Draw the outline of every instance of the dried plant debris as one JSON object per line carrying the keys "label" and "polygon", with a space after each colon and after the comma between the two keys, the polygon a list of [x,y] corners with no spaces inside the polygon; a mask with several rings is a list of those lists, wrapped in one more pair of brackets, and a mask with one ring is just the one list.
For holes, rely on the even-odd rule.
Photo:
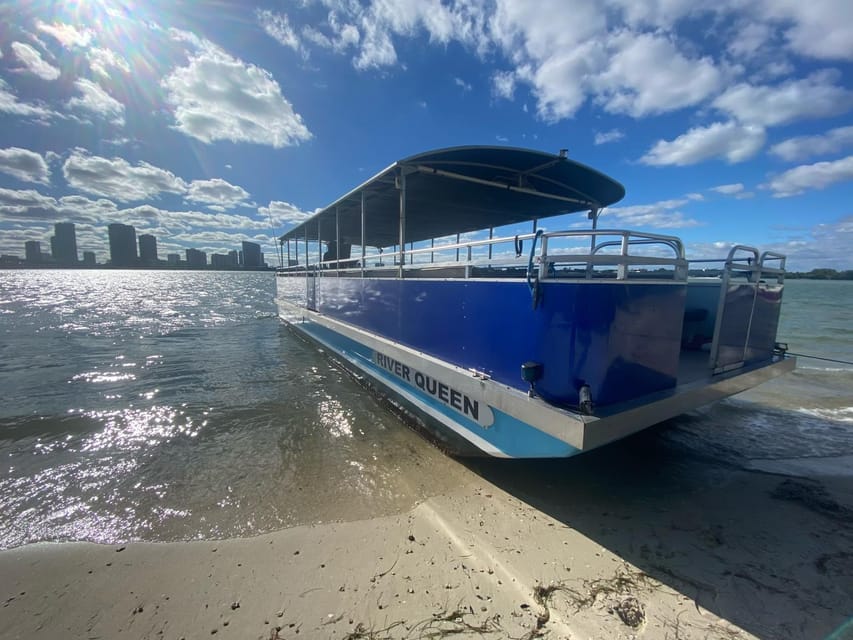
{"label": "dried plant debris", "polygon": [[643,591],[652,591],[662,587],[644,572],[634,570],[627,564],[617,570],[612,577],[583,580],[579,589],[564,581],[547,585],[539,585],[534,588],[534,599],[544,610],[537,618],[536,627],[524,636],[522,640],[529,640],[543,635],[543,627],[550,621],[551,611],[551,600],[555,593],[562,593],[576,613],[593,606],[603,599],[621,598],[610,607],[609,611],[616,614],[624,624],[632,628],[638,628],[645,620],[645,612],[641,603],[633,594]]}
{"label": "dried plant debris", "polygon": [[358,623],[352,631],[345,636],[343,640],[391,640],[395,638],[417,640],[424,640],[462,635],[479,635],[501,633],[500,615],[496,614],[487,618],[478,624],[468,621],[465,617],[472,617],[470,611],[460,607],[451,612],[443,611],[435,613],[429,618],[409,626],[402,621],[397,621],[380,629],[366,627],[363,623]]}

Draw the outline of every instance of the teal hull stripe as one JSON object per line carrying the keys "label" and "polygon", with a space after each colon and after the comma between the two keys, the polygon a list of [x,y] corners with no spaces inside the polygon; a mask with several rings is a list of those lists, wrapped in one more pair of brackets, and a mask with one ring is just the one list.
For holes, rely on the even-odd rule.
{"label": "teal hull stripe", "polygon": [[[406,384],[373,362],[373,351],[367,346],[315,323],[305,322],[293,325],[327,346],[391,388],[415,397],[418,402],[428,407],[432,412],[440,414],[457,426],[456,432],[490,455],[518,458],[567,457],[580,453],[578,449],[539,430],[493,407],[494,423],[488,428],[482,427],[414,386]],[[476,440],[485,441],[495,451],[490,451]]]}

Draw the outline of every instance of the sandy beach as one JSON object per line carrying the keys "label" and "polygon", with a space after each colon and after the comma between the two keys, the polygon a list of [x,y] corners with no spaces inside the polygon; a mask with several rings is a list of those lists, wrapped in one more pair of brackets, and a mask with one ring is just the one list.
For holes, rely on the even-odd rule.
{"label": "sandy beach", "polygon": [[853,477],[795,477],[693,464],[686,475],[676,459],[632,456],[637,439],[570,462],[468,462],[463,486],[430,498],[404,514],[363,520],[296,527],[253,538],[216,541],[106,545],[82,543],[36,544],[0,552],[2,638],[49,638],[431,638],[453,635],[504,638],[825,638],[853,615]]}

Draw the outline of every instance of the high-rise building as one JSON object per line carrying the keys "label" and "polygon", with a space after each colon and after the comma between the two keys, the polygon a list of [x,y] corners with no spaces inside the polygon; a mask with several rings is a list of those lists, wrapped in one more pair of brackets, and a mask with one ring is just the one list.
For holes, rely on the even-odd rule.
{"label": "high-rise building", "polygon": [[147,265],[153,265],[158,263],[156,237],[149,234],[145,234],[138,237],[140,263]]}
{"label": "high-rise building", "polygon": [[233,266],[235,267],[239,265],[239,256],[237,250],[232,250],[228,252],[229,266]]}
{"label": "high-rise building", "polygon": [[135,227],[118,223],[113,223],[108,226],[111,262],[113,266],[135,266],[137,262],[137,248]]}
{"label": "high-rise building", "polygon": [[26,262],[33,264],[37,264],[41,262],[41,250],[39,241],[27,241],[25,244],[25,256]]}
{"label": "high-rise building", "polygon": [[65,265],[77,265],[78,258],[75,227],[74,223],[56,223],[54,226],[55,234],[51,241],[51,246],[53,258],[58,264]]}
{"label": "high-rise building", "polygon": [[96,257],[94,252],[90,251],[83,251],[83,264],[86,266],[96,266]]}
{"label": "high-rise building", "polygon": [[262,258],[259,244],[246,241],[242,241],[243,267],[258,267],[262,266]]}
{"label": "high-rise building", "polygon": [[186,249],[186,260],[189,267],[203,267],[207,265],[207,257],[205,252],[192,248],[190,249]]}
{"label": "high-rise building", "polygon": [[180,254],[172,253],[167,255],[167,262],[169,265],[176,266],[180,264],[181,260]]}

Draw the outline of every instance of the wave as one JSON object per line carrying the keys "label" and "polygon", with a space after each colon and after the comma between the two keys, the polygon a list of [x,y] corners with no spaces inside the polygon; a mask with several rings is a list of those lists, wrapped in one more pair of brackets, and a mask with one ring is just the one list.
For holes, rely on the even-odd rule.
{"label": "wave", "polygon": [[831,420],[853,424],[853,406],[849,407],[831,408],[810,408],[800,407],[798,411],[811,416]]}

